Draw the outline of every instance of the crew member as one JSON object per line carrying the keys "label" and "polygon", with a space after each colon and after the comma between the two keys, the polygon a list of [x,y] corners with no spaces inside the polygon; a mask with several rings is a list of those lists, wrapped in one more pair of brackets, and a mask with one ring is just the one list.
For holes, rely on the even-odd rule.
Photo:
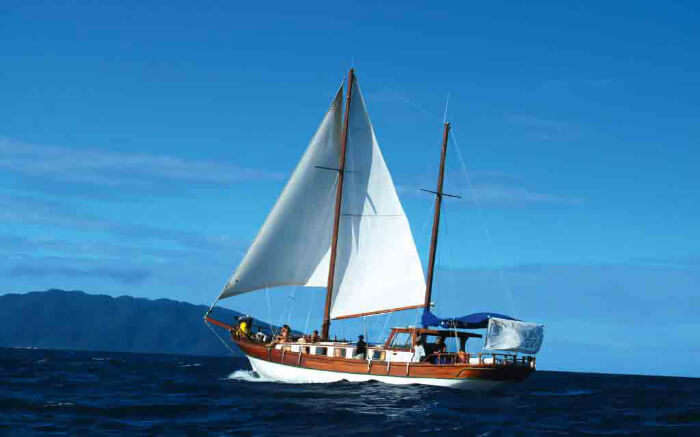
{"label": "crew member", "polygon": [[316,330],[314,330],[309,340],[311,343],[315,343],[320,341],[320,337],[318,331]]}
{"label": "crew member", "polygon": [[412,360],[414,362],[421,362],[426,355],[424,344],[425,342],[423,335],[419,335],[416,341],[416,344],[414,348],[414,352]]}
{"label": "crew member", "polygon": [[359,359],[365,359],[367,354],[367,344],[364,340],[363,334],[358,336],[358,342],[357,340],[354,358]]}

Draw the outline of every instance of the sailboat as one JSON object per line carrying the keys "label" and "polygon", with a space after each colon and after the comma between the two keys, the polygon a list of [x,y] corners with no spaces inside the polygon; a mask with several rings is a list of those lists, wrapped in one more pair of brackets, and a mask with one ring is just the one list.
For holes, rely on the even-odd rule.
{"label": "sailboat", "polygon": [[[442,199],[449,194],[443,192],[444,171],[450,124],[444,124],[437,190],[429,190],[436,198],[426,279],[409,225],[375,135],[355,73],[351,68],[301,159],[245,256],[205,316],[205,322],[229,330],[232,340],[248,358],[254,371],[270,380],[297,383],[316,383],[376,380],[392,384],[421,384],[472,389],[488,389],[510,382],[522,381],[536,369],[536,359],[543,337],[543,325],[524,322],[502,314],[478,313],[462,317],[440,318],[431,312],[431,298]],[[319,337],[283,335],[272,341],[252,335],[246,326],[236,326],[214,318],[211,312],[219,300],[257,290],[289,285],[326,288],[323,324]],[[331,320],[362,317],[423,308],[422,326],[394,327],[381,345],[330,339]],[[484,346],[479,354],[465,353],[465,343],[485,336]],[[448,352],[443,344],[454,342],[454,351]],[[473,331],[485,328],[485,335]],[[348,88],[343,100],[343,85]]]}

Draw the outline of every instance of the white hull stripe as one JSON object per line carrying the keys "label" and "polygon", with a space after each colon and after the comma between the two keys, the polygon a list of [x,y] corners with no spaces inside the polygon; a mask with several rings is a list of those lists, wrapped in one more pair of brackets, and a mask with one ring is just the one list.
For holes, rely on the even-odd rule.
{"label": "white hull stripe", "polygon": [[398,385],[419,384],[482,391],[490,390],[508,383],[507,381],[497,381],[469,378],[458,379],[446,378],[434,378],[390,376],[373,375],[312,369],[270,362],[248,356],[252,368],[263,378],[286,383],[329,383],[341,381],[362,382],[373,380],[385,383]]}

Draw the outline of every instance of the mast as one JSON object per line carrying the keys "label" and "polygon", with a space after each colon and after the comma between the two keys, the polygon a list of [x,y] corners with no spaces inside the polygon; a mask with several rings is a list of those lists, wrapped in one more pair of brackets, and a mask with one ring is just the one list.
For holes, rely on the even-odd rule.
{"label": "mast", "polygon": [[330,323],[330,311],[334,282],[338,238],[339,226],[341,212],[343,188],[344,173],[346,154],[346,148],[348,135],[349,115],[354,77],[354,69],[351,68],[348,73],[348,77],[347,81],[348,85],[345,106],[344,121],[342,135],[338,169],[338,179],[336,191],[335,211],[334,220],[328,278],[321,338],[328,339]]}
{"label": "mast", "polygon": [[424,310],[430,311],[432,287],[433,280],[435,259],[437,244],[440,218],[441,204],[443,193],[444,170],[450,125],[447,121],[444,125],[443,138],[437,187],[435,194],[434,217],[432,229],[426,287]]}

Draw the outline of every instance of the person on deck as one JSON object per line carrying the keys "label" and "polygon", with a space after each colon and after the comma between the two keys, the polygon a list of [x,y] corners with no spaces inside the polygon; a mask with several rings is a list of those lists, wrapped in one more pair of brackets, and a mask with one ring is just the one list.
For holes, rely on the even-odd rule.
{"label": "person on deck", "polygon": [[435,347],[435,353],[445,353],[446,351],[446,347],[445,338],[440,336],[437,340]]}
{"label": "person on deck", "polygon": [[286,325],[283,325],[278,335],[275,336],[273,340],[273,344],[279,343],[283,343],[289,341],[289,326],[285,324]]}
{"label": "person on deck", "polygon": [[354,358],[357,359],[365,359],[367,354],[367,344],[364,340],[363,334],[358,336],[358,342],[357,340]]}
{"label": "person on deck", "polygon": [[248,323],[246,319],[243,319],[239,324],[237,330],[237,335],[240,337],[247,337],[249,332],[249,328]]}
{"label": "person on deck", "polygon": [[447,363],[447,356],[442,356],[439,354],[446,354],[447,348],[444,337],[439,337],[436,342],[434,354],[437,354],[436,360],[436,364],[443,364]]}
{"label": "person on deck", "polygon": [[290,341],[290,328],[289,326],[285,324],[282,328],[280,334],[280,341],[285,342]]}
{"label": "person on deck", "polygon": [[320,337],[318,331],[316,330],[314,330],[309,340],[311,343],[315,343],[320,341]]}
{"label": "person on deck", "polygon": [[414,349],[414,353],[412,358],[412,362],[419,362],[423,360],[426,355],[424,344],[425,342],[423,335],[419,335],[416,342]]}
{"label": "person on deck", "polygon": [[258,327],[255,335],[255,339],[259,342],[262,343],[266,343],[267,341],[267,335],[263,333],[260,327]]}

